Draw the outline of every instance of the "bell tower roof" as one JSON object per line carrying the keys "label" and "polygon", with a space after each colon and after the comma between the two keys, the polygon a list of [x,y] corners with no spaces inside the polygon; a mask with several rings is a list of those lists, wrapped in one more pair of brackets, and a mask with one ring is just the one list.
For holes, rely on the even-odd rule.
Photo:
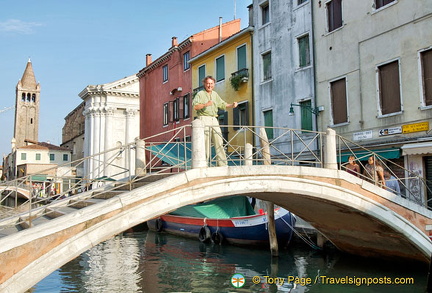
{"label": "bell tower roof", "polygon": [[33,69],[31,61],[29,57],[25,70],[21,79],[19,82],[22,88],[30,90],[36,90],[38,84],[37,84]]}

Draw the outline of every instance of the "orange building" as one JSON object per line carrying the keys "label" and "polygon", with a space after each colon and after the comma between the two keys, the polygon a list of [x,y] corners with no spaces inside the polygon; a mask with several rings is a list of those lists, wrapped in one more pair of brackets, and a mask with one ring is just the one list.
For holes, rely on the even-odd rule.
{"label": "orange building", "polygon": [[[225,23],[220,22],[218,26],[208,29],[193,35],[178,44],[177,38],[173,36],[171,48],[164,54],[152,62],[152,55],[147,53],[146,60],[146,66],[137,73],[139,79],[140,107],[140,138],[147,138],[154,135],[184,126],[192,122],[192,73],[189,61],[190,59],[232,35],[240,31],[240,19],[236,19]],[[165,141],[172,137],[172,133],[167,133],[165,137],[161,136],[150,141]],[[189,139],[192,131],[188,129],[186,135],[182,135],[178,140]]]}

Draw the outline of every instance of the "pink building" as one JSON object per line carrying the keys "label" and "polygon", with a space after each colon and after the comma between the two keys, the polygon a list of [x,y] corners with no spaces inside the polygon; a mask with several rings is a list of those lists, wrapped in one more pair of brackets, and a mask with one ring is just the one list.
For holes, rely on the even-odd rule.
{"label": "pink building", "polygon": [[[171,47],[167,52],[153,62],[151,54],[146,54],[146,66],[138,72],[140,101],[140,138],[146,138],[150,136],[180,127],[191,123],[193,119],[192,115],[192,97],[193,93],[192,84],[192,75],[191,68],[188,61],[190,59],[232,35],[240,31],[240,18],[232,21],[216,26],[193,35],[180,43],[178,43],[177,37],[173,37]],[[156,138],[159,141],[167,141],[173,134],[167,134],[165,138],[161,137]],[[189,128],[187,136],[191,135]],[[180,141],[184,137],[179,137]]]}

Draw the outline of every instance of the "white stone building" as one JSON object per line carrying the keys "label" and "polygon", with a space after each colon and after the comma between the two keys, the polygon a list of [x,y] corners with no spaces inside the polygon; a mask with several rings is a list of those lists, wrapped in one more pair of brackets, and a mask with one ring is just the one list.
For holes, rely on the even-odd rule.
{"label": "white stone building", "polygon": [[100,162],[110,162],[114,154],[105,152],[120,145],[126,145],[134,142],[139,135],[139,82],[135,74],[116,81],[100,85],[91,85],[86,87],[79,95],[85,102],[83,114],[85,117],[85,123],[83,151],[84,157],[94,156],[94,160],[90,160],[84,165],[84,169],[79,175],[89,176],[87,179],[93,179],[105,176],[119,179],[126,176],[125,174],[118,174],[123,171],[120,167],[124,167],[135,171],[135,158],[132,151],[130,155],[124,154],[116,159],[115,164],[117,167],[110,166],[102,168]]}
{"label": "white stone building", "polygon": [[[253,20],[254,32],[253,36],[254,94],[255,120],[257,125],[310,130],[316,130],[316,114],[312,113],[316,107],[314,89],[314,80],[312,40],[313,39],[312,28],[311,3],[307,0],[286,1],[280,0],[253,0]],[[290,143],[282,140],[277,146],[286,152],[290,150]],[[272,133],[267,131],[269,137],[278,137],[282,130],[275,128]],[[296,115],[289,116],[292,103],[292,112]]]}
{"label": "white stone building", "polygon": [[[320,131],[330,126],[339,134],[363,146],[381,151],[382,155],[395,160],[417,174],[432,181],[432,140],[430,126],[432,115],[432,0],[407,1],[403,0],[369,0],[365,1],[349,0],[328,0],[326,1],[313,1],[313,12],[316,78],[316,95],[318,103],[325,106],[325,111],[320,113],[318,123]],[[431,199],[432,195],[429,191],[426,198]]]}

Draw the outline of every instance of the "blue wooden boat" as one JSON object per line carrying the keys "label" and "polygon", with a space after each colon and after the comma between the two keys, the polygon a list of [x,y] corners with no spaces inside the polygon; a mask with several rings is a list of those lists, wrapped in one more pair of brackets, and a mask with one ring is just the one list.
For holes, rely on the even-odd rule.
{"label": "blue wooden boat", "polygon": [[[157,231],[164,231],[171,234],[197,239],[204,243],[211,242],[218,244],[225,243],[237,245],[248,245],[261,246],[269,244],[268,225],[267,214],[261,210],[255,212],[247,197],[243,196],[233,196],[214,200],[194,205],[189,205],[155,219],[148,221],[148,226],[150,230]],[[291,239],[295,222],[295,216],[283,208],[277,207],[275,210],[275,224],[279,246],[287,246]]]}

